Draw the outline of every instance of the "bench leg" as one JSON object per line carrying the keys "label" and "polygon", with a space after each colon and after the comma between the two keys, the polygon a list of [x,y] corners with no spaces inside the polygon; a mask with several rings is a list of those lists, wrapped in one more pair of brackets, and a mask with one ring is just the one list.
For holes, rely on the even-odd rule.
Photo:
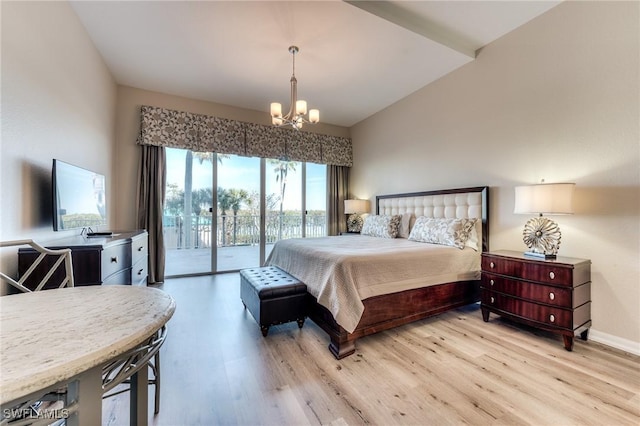
{"label": "bench leg", "polygon": [[300,318],[302,319],[297,319],[297,323],[299,328],[302,328],[304,324],[305,320],[305,318]]}
{"label": "bench leg", "polygon": [[270,326],[266,326],[262,325],[260,326],[263,337],[266,337],[268,333],[269,327]]}

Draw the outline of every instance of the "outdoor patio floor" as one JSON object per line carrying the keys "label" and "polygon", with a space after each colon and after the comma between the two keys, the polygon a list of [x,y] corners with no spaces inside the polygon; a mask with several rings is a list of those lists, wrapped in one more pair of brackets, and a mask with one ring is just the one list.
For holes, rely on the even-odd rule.
{"label": "outdoor patio floor", "polygon": [[[212,252],[211,248],[199,248],[197,249],[166,249],[166,255],[165,276],[169,277],[193,274],[208,273],[212,272],[211,263]],[[234,271],[245,268],[259,266],[259,246],[255,245],[249,245],[245,246],[230,246],[217,248],[217,270],[213,272]],[[267,244],[265,248],[265,259],[269,254],[273,248],[273,244]]]}

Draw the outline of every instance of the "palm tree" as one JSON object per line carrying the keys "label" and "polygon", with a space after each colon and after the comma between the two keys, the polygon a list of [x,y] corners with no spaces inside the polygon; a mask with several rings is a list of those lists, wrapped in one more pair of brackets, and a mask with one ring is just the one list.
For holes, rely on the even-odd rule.
{"label": "palm tree", "polygon": [[195,215],[198,216],[206,215],[211,205],[211,201],[213,196],[211,188],[201,188],[192,192],[192,208]]}
{"label": "palm tree", "polygon": [[184,198],[184,216],[186,224],[185,229],[185,248],[191,248],[191,229],[192,225],[191,221],[192,217],[192,191],[193,181],[192,181],[193,157],[197,158],[202,165],[205,161],[213,161],[214,154],[217,158],[217,160],[221,165],[223,158],[229,158],[229,154],[216,154],[209,152],[194,152],[188,149],[186,153],[185,163]]}
{"label": "palm tree", "polygon": [[[252,233],[253,236],[252,241],[257,243],[259,240],[260,226],[260,192],[256,191],[251,191],[246,204],[251,221]],[[269,212],[273,211],[276,207],[279,201],[278,195],[272,193],[265,196],[265,210]],[[267,215],[267,221],[266,226],[267,234],[269,229],[271,229],[270,222],[272,219],[270,215]],[[266,241],[270,243],[270,235],[266,235]]]}
{"label": "palm tree", "polygon": [[275,166],[273,170],[276,174],[276,182],[278,182],[280,187],[280,209],[279,217],[280,215],[278,234],[278,240],[282,239],[282,232],[284,216],[283,209],[283,204],[285,195],[288,171],[290,170],[295,172],[296,170],[297,162],[273,159],[268,159],[269,163],[274,166]]}
{"label": "palm tree", "polygon": [[192,177],[193,155],[192,151],[188,150],[186,153],[185,163],[184,206],[184,234],[185,232],[184,248],[191,248],[191,241],[192,197]]}
{"label": "palm tree", "polygon": [[218,208],[221,215],[222,223],[222,245],[224,246],[226,242],[226,231],[225,227],[226,221],[226,216],[227,210],[231,209],[232,200],[231,196],[227,190],[221,187],[218,187],[217,194],[217,198]]}
{"label": "palm tree", "polygon": [[243,203],[249,200],[249,195],[247,191],[243,189],[237,189],[233,188],[228,190],[230,200],[230,207],[233,212],[233,244],[236,245],[237,231],[237,215],[240,208]]}

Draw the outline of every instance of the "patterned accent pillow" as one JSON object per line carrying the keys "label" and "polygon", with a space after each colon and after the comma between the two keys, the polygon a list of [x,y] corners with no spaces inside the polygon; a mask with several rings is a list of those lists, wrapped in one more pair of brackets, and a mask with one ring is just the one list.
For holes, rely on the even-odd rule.
{"label": "patterned accent pillow", "polygon": [[398,234],[401,219],[401,215],[370,215],[365,218],[364,224],[362,228],[361,235],[366,235],[384,238],[396,238]]}
{"label": "patterned accent pillow", "polygon": [[469,235],[469,237],[465,243],[465,247],[469,247],[476,251],[480,250],[479,249],[479,245],[478,234],[475,224],[471,229]]}
{"label": "patterned accent pillow", "polygon": [[417,219],[415,224],[412,229],[408,239],[413,241],[422,242],[445,245],[463,249],[466,242],[469,238],[471,231],[474,227],[477,219],[457,219],[431,218],[422,216]]}
{"label": "patterned accent pillow", "polygon": [[408,238],[410,233],[410,224],[411,220],[413,217],[413,213],[404,213],[401,217],[400,225],[398,234],[398,238]]}

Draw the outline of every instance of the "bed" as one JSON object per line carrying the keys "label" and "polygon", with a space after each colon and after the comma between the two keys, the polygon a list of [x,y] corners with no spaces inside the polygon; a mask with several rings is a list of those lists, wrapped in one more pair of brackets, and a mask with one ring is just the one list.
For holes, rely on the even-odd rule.
{"label": "bed", "polygon": [[[396,215],[402,216],[402,238],[381,238],[369,235],[351,235],[317,238],[280,240],[274,247],[265,264],[279,267],[308,285],[308,317],[329,334],[331,352],[338,360],[355,353],[355,342],[359,338],[479,301],[480,263],[481,252],[488,250],[488,186],[456,189],[376,196],[376,218],[367,219],[370,223]],[[412,241],[407,238],[410,228],[430,219],[469,223],[470,237],[460,247]]]}

